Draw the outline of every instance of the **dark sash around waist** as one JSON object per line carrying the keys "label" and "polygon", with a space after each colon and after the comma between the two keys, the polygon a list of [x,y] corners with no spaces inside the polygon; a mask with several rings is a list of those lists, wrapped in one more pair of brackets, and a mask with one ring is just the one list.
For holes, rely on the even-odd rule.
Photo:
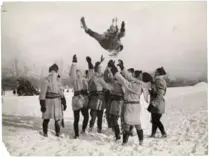
{"label": "dark sash around waist", "polygon": [[82,91],[75,91],[74,94],[74,96],[77,96],[82,95]]}
{"label": "dark sash around waist", "polygon": [[119,101],[123,100],[123,96],[121,95],[117,95],[111,94],[110,96],[111,100]]}
{"label": "dark sash around waist", "polygon": [[83,90],[82,93],[84,95],[88,95],[88,91],[87,90]]}
{"label": "dark sash around waist", "polygon": [[61,95],[57,93],[49,92],[47,92],[46,95],[46,99],[52,99],[61,98]]}
{"label": "dark sash around waist", "polygon": [[88,95],[88,91],[86,90],[82,90],[80,91],[76,91],[74,92],[74,96],[84,95]]}
{"label": "dark sash around waist", "polygon": [[139,101],[126,101],[125,99],[124,103],[127,104],[139,104]]}
{"label": "dark sash around waist", "polygon": [[104,95],[104,92],[102,91],[91,91],[90,94],[90,96],[99,96]]}

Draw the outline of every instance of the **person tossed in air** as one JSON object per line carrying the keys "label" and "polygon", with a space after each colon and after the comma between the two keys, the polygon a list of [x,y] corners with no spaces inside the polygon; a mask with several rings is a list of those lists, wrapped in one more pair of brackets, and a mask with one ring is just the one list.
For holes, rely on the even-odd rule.
{"label": "person tossed in air", "polygon": [[115,18],[112,20],[112,24],[108,30],[102,34],[100,34],[91,30],[91,29],[87,27],[84,16],[83,18],[82,16],[81,21],[82,27],[85,31],[88,34],[92,37],[97,40],[102,47],[109,52],[110,52],[110,56],[117,56],[119,52],[121,52],[123,50],[123,46],[120,40],[121,38],[125,36],[125,24],[124,20],[121,24],[120,32],[118,29],[117,24],[117,18]]}

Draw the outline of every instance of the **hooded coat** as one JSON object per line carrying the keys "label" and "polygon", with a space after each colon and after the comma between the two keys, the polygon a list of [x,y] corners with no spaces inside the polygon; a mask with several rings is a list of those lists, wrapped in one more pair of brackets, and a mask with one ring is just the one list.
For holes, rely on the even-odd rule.
{"label": "hooded coat", "polygon": [[[57,76],[57,74],[55,71],[51,71],[49,74],[44,80],[41,86],[41,90],[39,98],[41,100],[45,100],[46,106],[46,110],[43,114],[42,112],[42,118],[45,119],[52,119],[59,120],[63,119],[63,108],[61,102],[61,97],[63,97],[63,91],[61,87],[61,84]],[[59,96],[60,97],[56,98],[51,99],[47,98],[48,93],[49,94],[54,94]]]}
{"label": "hooded coat", "polygon": [[151,96],[151,100],[150,103],[155,107],[153,108],[152,108],[150,112],[152,113],[163,114],[165,113],[165,101],[164,96],[166,92],[166,88],[167,88],[166,82],[163,78],[163,76],[157,76],[155,79],[153,84],[152,85],[152,90],[155,96]]}

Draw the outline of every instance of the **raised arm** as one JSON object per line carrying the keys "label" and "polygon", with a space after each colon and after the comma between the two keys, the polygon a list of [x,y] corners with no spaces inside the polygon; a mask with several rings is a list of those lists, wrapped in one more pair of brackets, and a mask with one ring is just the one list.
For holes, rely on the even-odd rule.
{"label": "raised arm", "polygon": [[128,73],[124,66],[124,65],[123,61],[119,59],[118,62],[117,66],[118,65],[120,67],[122,75],[126,78],[124,79],[127,79],[128,81],[132,81],[135,79],[131,76],[132,75]]}
{"label": "raised arm", "polygon": [[118,72],[114,75],[114,76],[118,81],[120,84],[126,87],[128,87],[130,84],[130,82],[126,79]]}
{"label": "raised arm", "polygon": [[69,74],[69,75],[72,79],[74,82],[76,80],[76,76],[77,66],[77,58],[75,54],[73,57],[73,60]]}
{"label": "raised arm", "polygon": [[123,38],[125,35],[125,31],[123,32],[120,31],[118,34],[118,38]]}
{"label": "raised arm", "polygon": [[128,72],[125,68],[121,71],[121,72],[124,77],[128,80],[130,81],[134,81],[136,79],[129,73]]}
{"label": "raised arm", "polygon": [[148,88],[142,88],[142,92],[144,97],[144,99],[148,104],[149,98],[149,92]]}
{"label": "raised arm", "polygon": [[108,67],[107,67],[104,72],[104,80],[109,83],[113,83],[114,82],[114,78],[111,72]]}
{"label": "raised arm", "polygon": [[94,66],[93,66],[91,58],[88,56],[87,55],[86,60],[88,64],[88,70],[89,68],[88,73],[88,77],[87,75],[88,80],[90,80],[94,74]]}
{"label": "raised arm", "polygon": [[64,88],[63,90],[63,85],[61,79],[58,79],[58,85],[60,90],[59,91],[59,95],[60,93],[61,97],[64,97],[64,91],[63,93]]}
{"label": "raised arm", "polygon": [[118,64],[116,64],[120,67],[122,75],[125,76],[123,77],[129,81],[133,81],[137,83],[142,85],[142,87],[146,87],[146,84],[142,81],[135,78],[129,73],[127,71],[125,68],[122,60],[118,60]]}
{"label": "raised arm", "polygon": [[118,37],[121,38],[125,36],[125,22],[123,21],[121,25],[121,28],[119,34],[118,32]]}
{"label": "raised arm", "polygon": [[87,79],[88,78],[89,81],[91,79],[94,74],[94,69],[90,69],[89,72]]}
{"label": "raised arm", "polygon": [[133,89],[137,89],[132,86],[134,85],[133,82],[131,82],[124,78],[118,71],[117,67],[115,66],[113,61],[111,59],[108,64],[108,68],[109,66],[111,70],[111,72],[116,79],[117,79],[119,83],[131,92],[136,94],[138,91]]}
{"label": "raised arm", "polygon": [[103,78],[99,78],[98,81],[98,82],[103,88],[108,90],[112,90],[113,88],[110,84],[106,83]]}

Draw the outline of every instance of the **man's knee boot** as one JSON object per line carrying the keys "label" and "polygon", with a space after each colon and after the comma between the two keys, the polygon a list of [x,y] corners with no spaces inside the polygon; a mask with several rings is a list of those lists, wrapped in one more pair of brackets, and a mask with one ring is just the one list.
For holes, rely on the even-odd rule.
{"label": "man's knee boot", "polygon": [[133,136],[133,126],[130,126],[129,135],[132,136]]}
{"label": "man's knee boot", "polygon": [[85,133],[87,125],[88,125],[88,115],[84,115],[84,118],[82,126],[82,133]]}
{"label": "man's knee boot", "polygon": [[157,125],[161,132],[163,138],[166,138],[167,136],[167,135],[164,128],[163,124],[159,121]]}
{"label": "man's knee boot", "polygon": [[97,121],[97,131],[98,133],[102,133],[102,114],[103,116],[102,112],[97,113],[99,114]]}
{"label": "man's knee boot", "polygon": [[115,127],[115,134],[116,140],[120,140],[121,139],[120,134],[120,129],[118,125],[116,126]]}
{"label": "man's knee boot", "polygon": [[49,120],[48,119],[44,119],[43,122],[42,126],[43,128],[43,133],[46,138],[48,135],[48,126]]}
{"label": "man's knee boot", "polygon": [[75,139],[79,137],[79,129],[78,122],[76,120],[74,123],[74,135],[75,133],[74,137]]}
{"label": "man's knee boot", "polygon": [[91,132],[93,129],[95,123],[96,117],[95,113],[91,110],[90,114],[91,116],[91,118],[89,124],[89,131]]}
{"label": "man's knee boot", "polygon": [[144,136],[143,135],[143,130],[141,129],[142,130],[137,130],[138,140],[139,138],[139,144],[142,145]]}
{"label": "man's knee boot", "polygon": [[129,136],[129,134],[126,130],[123,135],[123,144],[122,142],[123,145],[127,144]]}
{"label": "man's knee boot", "polygon": [[59,138],[60,134],[60,120],[56,120],[58,121],[55,121],[55,128],[56,136],[58,136]]}

